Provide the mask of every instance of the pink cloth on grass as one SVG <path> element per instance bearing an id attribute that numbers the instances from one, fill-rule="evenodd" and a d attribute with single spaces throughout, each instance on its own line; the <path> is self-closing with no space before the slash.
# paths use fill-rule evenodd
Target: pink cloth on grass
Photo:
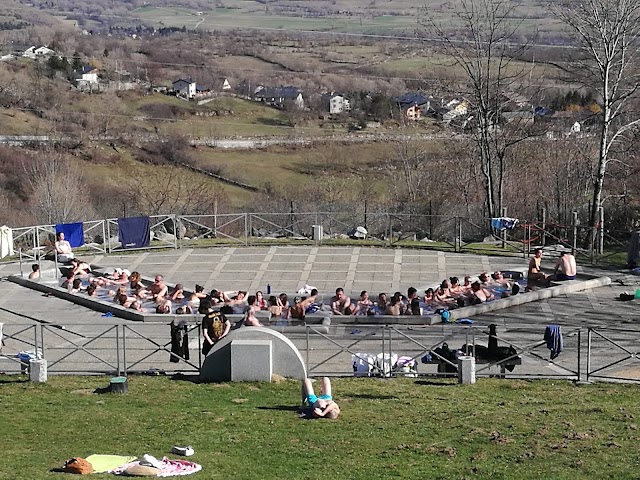
<path id="1" fill-rule="evenodd" d="M 171 460 L 164 456 L 160 462 L 161 464 L 160 469 L 160 473 L 156 476 L 161 477 L 181 476 L 195 473 L 201 470 L 202 466 L 196 463 L 184 460 Z M 119 475 L 123 475 L 126 469 L 132 466 L 139 465 L 139 461 L 133 461 L 120 466 L 110 472 Z"/>

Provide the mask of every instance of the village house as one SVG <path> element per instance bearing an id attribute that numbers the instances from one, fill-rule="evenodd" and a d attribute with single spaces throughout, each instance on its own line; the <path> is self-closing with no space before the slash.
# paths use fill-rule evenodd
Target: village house
<path id="1" fill-rule="evenodd" d="M 339 114 L 345 112 L 350 112 L 351 110 L 350 100 L 344 97 L 343 95 L 336 94 L 330 96 L 329 101 L 329 114 Z"/>
<path id="2" fill-rule="evenodd" d="M 74 71 L 74 77 L 77 84 L 77 88 L 83 90 L 96 88 L 98 84 L 98 71 L 95 67 L 87 65 L 78 70 Z"/>
<path id="3" fill-rule="evenodd" d="M 26 58 L 36 59 L 37 58 L 43 58 L 51 56 L 55 54 L 55 51 L 45 46 L 35 47 L 37 46 L 31 46 L 23 52 L 22 56 Z"/>
<path id="4" fill-rule="evenodd" d="M 538 106 L 533 109 L 533 114 L 536 122 L 546 129 L 546 134 L 548 138 L 558 138 L 583 135 L 585 131 L 597 124 L 599 120 L 599 116 L 588 110 L 578 111 L 555 111 L 549 108 L 542 106 Z"/>
<path id="5" fill-rule="evenodd" d="M 253 99 L 279 108 L 283 108 L 289 104 L 300 110 L 304 109 L 304 101 L 301 90 L 296 87 L 291 86 L 279 87 L 269 87 L 259 86 L 254 92 Z"/>
<path id="6" fill-rule="evenodd" d="M 431 107 L 431 99 L 426 97 L 421 94 L 413 92 L 409 92 L 401 96 L 395 97 L 394 99 L 404 118 L 411 121 L 417 121 L 421 119 L 424 112 L 428 111 Z"/>
<path id="7" fill-rule="evenodd" d="M 172 89 L 176 96 L 182 97 L 188 99 L 192 99 L 196 97 L 197 90 L 197 86 L 196 82 L 189 78 L 187 79 L 182 79 L 182 78 L 172 82 Z"/>
<path id="8" fill-rule="evenodd" d="M 447 125 L 451 124 L 452 121 L 457 120 L 468 115 L 470 108 L 470 103 L 466 100 L 458 101 L 460 100 L 452 100 L 445 105 L 444 108 L 447 112 L 443 114 L 443 123 Z"/>

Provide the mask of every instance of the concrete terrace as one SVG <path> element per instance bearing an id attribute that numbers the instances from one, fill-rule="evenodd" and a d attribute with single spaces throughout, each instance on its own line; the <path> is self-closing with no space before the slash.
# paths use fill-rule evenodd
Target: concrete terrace
<path id="1" fill-rule="evenodd" d="M 340 285 L 355 298 L 361 290 L 368 290 L 372 297 L 380 292 L 406 291 L 412 285 L 420 290 L 433 285 L 450 276 L 476 275 L 483 271 L 521 269 L 526 267 L 528 261 L 520 257 L 501 257 L 421 250 L 373 248 L 369 247 L 273 246 L 268 247 L 218 247 L 197 249 L 136 251 L 125 254 L 82 256 L 88 262 L 107 267 L 119 267 L 138 271 L 145 276 L 163 274 L 168 283 L 182 283 L 190 290 L 196 283 L 204 285 L 205 289 L 244 290 L 252 293 L 259 289 L 265 292 L 267 284 L 271 285 L 272 293 L 294 292 L 307 283 L 315 287 L 324 295 L 329 295 Z M 619 319 L 633 320 L 640 312 L 636 303 L 621 303 L 614 299 L 623 291 L 634 290 L 640 283 L 640 277 L 594 267 L 579 266 L 579 271 L 595 275 L 606 275 L 612 278 L 613 285 L 510 308 L 485 316 L 535 321 L 543 316 L 547 322 L 565 320 L 575 325 L 583 321 L 600 324 L 615 315 Z M 42 306 L 42 294 L 4 281 L 0 290 L 0 307 L 35 316 L 43 312 L 52 321 L 69 320 L 79 308 L 78 320 L 91 311 L 63 302 L 64 308 L 50 308 Z M 0 264 L 0 278 L 19 273 L 21 269 L 17 263 Z M 53 271 L 44 270 L 43 276 L 53 275 Z M 548 257 L 546 266 L 551 269 L 552 259 Z M 48 297 L 46 303 L 53 303 L 54 299 Z M 26 273 L 30 265 L 23 265 Z"/>
<path id="2" fill-rule="evenodd" d="M 411 286 L 419 288 L 436 284 L 448 276 L 476 275 L 483 271 L 527 267 L 524 258 L 508 257 L 493 257 L 433 251 L 363 247 L 272 246 L 268 247 L 230 247 L 134 252 L 117 255 L 97 255 L 82 257 L 90 263 L 139 271 L 144 277 L 162 274 L 168 283 L 183 283 L 186 288 L 192 288 L 196 283 L 204 285 L 206 291 L 215 288 L 227 290 L 265 291 L 267 284 L 271 284 L 272 292 L 294 292 L 306 284 L 317 287 L 321 293 L 330 294 L 339 286 L 356 296 L 362 290 L 368 290 L 372 295 L 381 292 L 405 291 Z M 0 275 L 15 273 L 17 267 L 8 265 L 0 268 Z"/>
<path id="3" fill-rule="evenodd" d="M 169 283 L 184 283 L 186 288 L 192 288 L 197 283 L 205 285 L 205 289 L 218 288 L 229 290 L 265 291 L 269 283 L 273 293 L 285 292 L 292 293 L 305 284 L 316 286 L 324 295 L 329 295 L 340 285 L 355 298 L 361 290 L 368 290 L 372 296 L 382 292 L 406 291 L 411 285 L 421 290 L 451 276 L 476 275 L 483 271 L 518 269 L 526 267 L 527 261 L 521 257 L 498 257 L 420 250 L 373 248 L 369 247 L 273 246 L 269 247 L 222 247 L 195 249 L 144 251 L 117 255 L 99 255 L 83 257 L 94 264 L 137 270 L 147 277 L 162 273 Z M 621 302 L 616 299 L 621 292 L 640 288 L 640 278 L 620 271 L 580 266 L 579 271 L 593 275 L 611 277 L 611 285 L 563 295 L 474 316 L 475 325 L 482 327 L 496 322 L 500 339 L 522 345 L 540 341 L 546 324 L 561 324 L 568 332 L 572 327 L 604 326 L 637 329 L 640 321 L 640 301 Z M 128 324 L 159 344 L 167 343 L 169 334 L 167 325 L 150 324 L 103 317 L 99 313 L 6 281 L 4 277 L 21 271 L 17 263 L 6 263 L 0 266 L 0 322 L 5 322 L 5 332 L 14 324 L 27 324 L 33 322 L 13 312 L 17 312 L 39 320 L 67 326 L 63 339 L 57 340 L 56 347 L 72 346 L 79 338 L 96 336 L 113 323 Z M 434 326 L 412 331 L 418 335 L 448 335 L 452 326 Z M 328 371 L 343 372 L 348 368 L 350 355 L 345 352 L 330 365 Z M 337 326 L 332 334 L 346 342 L 353 341 L 353 328 Z M 160 352 L 151 365 L 170 370 L 166 352 Z M 548 372 L 549 368 L 527 360 L 522 364 L 532 371 Z M 83 371 L 82 351 L 70 358 L 78 358 L 74 370 Z M 599 356 L 603 362 L 612 354 L 605 345 L 601 347 Z M 193 356 L 198 348 L 198 340 L 195 336 L 189 340 Z M 374 351 L 380 348 L 378 341 L 360 346 Z M 304 348 L 305 340 L 303 336 L 293 341 L 300 349 Z M 637 343 L 638 333 L 629 333 L 626 340 Z M 450 340 L 450 345 L 458 347 L 465 339 Z M 566 338 L 565 345 L 569 348 L 576 339 Z M 53 270 L 44 271 L 44 276 L 53 276 Z M 320 355 L 319 344 L 312 355 Z M 567 357 L 572 369 L 575 362 Z M 550 257 L 546 267 L 552 265 Z"/>

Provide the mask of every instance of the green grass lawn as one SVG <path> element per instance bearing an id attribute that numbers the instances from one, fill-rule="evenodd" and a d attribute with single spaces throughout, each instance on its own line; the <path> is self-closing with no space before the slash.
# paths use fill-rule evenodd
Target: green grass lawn
<path id="1" fill-rule="evenodd" d="M 614 384 L 575 386 L 569 382 L 484 380 L 472 386 L 460 386 L 448 380 L 397 379 L 334 379 L 334 395 L 344 411 L 338 420 L 301 420 L 294 411 L 299 402 L 299 382 L 287 381 L 280 383 L 199 384 L 162 377 L 129 377 L 129 394 L 93 394 L 94 389 L 108 385 L 107 377 L 52 376 L 47 384 L 27 383 L 23 377 L 0 377 L 0 421 L 3 428 L 4 453 L 0 462 L 0 479 L 31 479 L 62 478 L 48 469 L 60 466 L 67 458 L 97 453 L 162 456 L 175 444 L 191 444 L 197 453 L 191 458 L 204 466 L 196 478 L 307 478 L 311 479 L 444 478 L 538 479 L 543 478 L 638 478 L 640 427 L 640 390 L 637 386 Z M 105 474 L 94 478 L 113 478 Z"/>

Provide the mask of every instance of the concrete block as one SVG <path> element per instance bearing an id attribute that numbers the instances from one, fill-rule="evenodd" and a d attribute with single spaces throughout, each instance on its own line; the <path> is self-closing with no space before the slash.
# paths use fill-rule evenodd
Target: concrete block
<path id="1" fill-rule="evenodd" d="M 231 342 L 238 340 L 258 341 L 268 341 L 272 343 L 272 373 L 285 377 L 303 380 L 307 375 L 304 361 L 295 345 L 281 333 L 265 327 L 242 327 L 236 330 L 232 330 L 229 335 L 216 344 L 206 357 L 200 372 L 200 381 L 207 382 L 231 381 Z"/>
<path id="2" fill-rule="evenodd" d="M 476 367 L 475 358 L 472 356 L 459 356 L 458 359 L 458 380 L 460 384 L 472 384 L 476 383 L 475 365 Z"/>
<path id="3" fill-rule="evenodd" d="M 31 359 L 29 362 L 29 378 L 31 382 L 43 383 L 47 381 L 47 361 L 44 359 Z"/>
<path id="4" fill-rule="evenodd" d="M 270 382 L 273 371 L 272 352 L 272 342 L 268 340 L 238 339 L 231 342 L 231 382 L 246 381 L 259 381 Z"/>

